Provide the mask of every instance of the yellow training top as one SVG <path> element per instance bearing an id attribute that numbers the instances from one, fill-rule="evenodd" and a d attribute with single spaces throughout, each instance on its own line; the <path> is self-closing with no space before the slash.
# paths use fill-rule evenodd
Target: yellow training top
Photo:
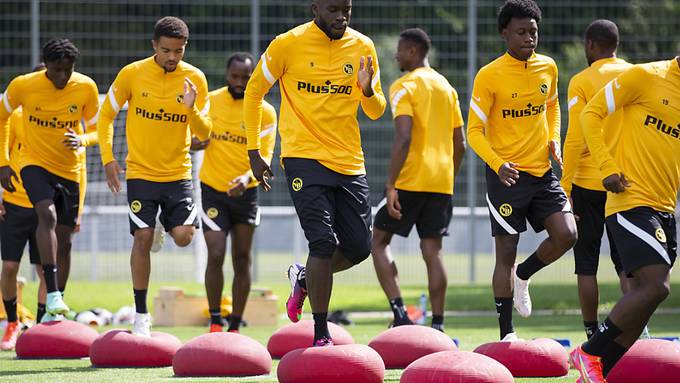
<path id="1" fill-rule="evenodd" d="M 97 87 L 92 79 L 77 72 L 73 73 L 64 89 L 56 89 L 53 84 L 47 77 L 45 70 L 16 77 L 9 85 L 2 101 L 3 107 L 0 107 L 0 150 L 0 166 L 9 165 L 8 149 L 9 127 L 6 122 L 13 110 L 21 106 L 23 110 L 23 135 L 18 168 L 30 165 L 39 166 L 56 175 L 79 183 L 81 167 L 78 151 L 71 150 L 63 145 L 64 133 L 71 129 L 82 136 L 84 142 L 91 144 L 96 143 L 96 135 L 92 133 L 84 135 L 81 121 L 85 121 L 85 129 L 89 131 L 96 123 L 99 104 Z"/>
<path id="2" fill-rule="evenodd" d="M 496 173 L 504 162 L 513 162 L 518 164 L 517 169 L 539 177 L 551 168 L 548 143 L 552 140 L 560 143 L 560 113 L 557 88 L 558 82 L 558 71 L 555 62 L 549 57 L 535 53 L 526 61 L 519 61 L 507 53 L 481 68 L 475 79 L 469 113 L 467 137 L 469 145 Z"/>
<path id="3" fill-rule="evenodd" d="M 16 108 L 7 122 L 9 126 L 9 153 L 10 161 L 9 165 L 16 174 L 18 179 L 11 179 L 15 188 L 15 192 L 9 192 L 6 190 L 3 192 L 2 199 L 7 202 L 15 205 L 27 208 L 32 208 L 33 206 L 30 201 L 24 188 L 20 177 L 19 158 L 19 152 L 22 146 L 21 141 L 23 137 L 23 123 L 22 108 Z"/>
<path id="4" fill-rule="evenodd" d="M 605 191 L 599 171 L 592 159 L 584 138 L 580 122 L 580 116 L 585 106 L 594 96 L 607 83 L 632 66 L 626 61 L 616 58 L 607 58 L 596 61 L 589 67 L 574 76 L 570 81 L 568 94 L 569 120 L 569 126 L 564 145 L 564 162 L 561 183 L 568 196 L 571 192 L 572 183 L 589 190 Z M 605 119 L 604 124 L 605 138 L 608 150 L 612 151 L 617 144 L 623 118 L 623 111 L 618 111 Z"/>
<path id="5" fill-rule="evenodd" d="M 581 114 L 581 123 L 588 146 L 603 179 L 610 175 L 622 172 L 631 186 L 620 194 L 608 193 L 605 216 L 642 206 L 650 207 L 658 211 L 674 213 L 680 182 L 680 92 L 680 70 L 677 59 L 636 65 L 610 82 L 594 96 Z M 619 140 L 613 156 L 606 147 L 603 129 L 603 120 L 618 110 L 623 110 L 624 118 Z"/>
<path id="6" fill-rule="evenodd" d="M 281 139 L 282 157 L 314 159 L 335 172 L 350 175 L 365 174 L 364 160 L 357 117 L 359 104 L 368 117 L 375 120 L 383 114 L 386 103 L 381 87 L 378 60 L 373 42 L 367 37 L 348 27 L 342 39 L 332 40 L 312 21 L 297 27 L 277 37 L 262 56 L 246 88 L 244 111 L 249 150 L 260 148 L 261 107 L 263 98 L 275 82 L 279 81 L 282 100 L 279 125 Z M 373 97 L 365 97 L 358 84 L 359 63 L 362 56 L 372 56 L 374 72 L 372 83 Z"/>
<path id="7" fill-rule="evenodd" d="M 444 77 L 430 67 L 420 67 L 406 74 L 393 83 L 390 88 L 390 99 L 393 116 L 411 116 L 413 121 L 408 155 L 395 184 L 396 188 L 401 190 L 447 194 L 453 194 L 454 182 L 454 150 L 453 141 L 454 129 L 462 127 L 464 123 L 462 117 L 457 92 Z"/>
<path id="8" fill-rule="evenodd" d="M 213 125 L 213 129 L 210 135 L 210 142 L 205 150 L 205 154 L 199 176 L 202 182 L 219 191 L 226 192 L 230 189 L 230 184 L 233 179 L 247 173 L 252 174 L 246 147 L 246 135 L 243 117 L 243 100 L 235 100 L 226 87 L 210 92 L 210 110 L 209 115 Z M 273 106 L 264 101 L 262 123 L 260 135 L 262 142 L 261 154 L 269 164 L 273 155 L 276 137 L 276 112 Z M 252 177 L 248 188 L 257 187 L 259 183 Z"/>
<path id="9" fill-rule="evenodd" d="M 126 130 L 128 149 L 126 179 L 141 179 L 157 182 L 168 182 L 191 178 L 191 159 L 189 151 L 192 133 L 202 140 L 207 139 L 212 126 L 208 116 L 209 106 L 207 81 L 202 71 L 181 60 L 173 72 L 167 72 L 155 62 L 154 56 L 126 65 L 119 73 L 109 90 L 101 109 L 98 124 L 102 160 L 105 165 L 114 160 L 112 147 L 113 135 L 113 120 L 124 104 L 128 101 L 128 110 L 126 122 Z M 183 102 L 185 78 L 189 78 L 197 87 L 196 101 L 192 109 L 187 109 Z"/>

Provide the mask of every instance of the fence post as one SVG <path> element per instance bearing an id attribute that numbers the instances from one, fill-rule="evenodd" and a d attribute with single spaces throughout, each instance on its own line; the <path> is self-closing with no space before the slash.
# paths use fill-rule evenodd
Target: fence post
<path id="1" fill-rule="evenodd" d="M 260 0 L 251 0 L 250 27 L 251 34 L 250 45 L 251 54 L 255 57 L 259 57 L 260 53 Z"/>
<path id="2" fill-rule="evenodd" d="M 475 213 L 477 192 L 476 177 L 476 157 L 471 148 L 468 148 L 467 163 L 467 183 L 468 187 L 467 204 L 470 210 L 469 221 L 469 236 L 470 240 L 469 245 L 469 283 L 476 283 L 476 218 Z M 468 0 L 468 23 L 467 76 L 467 101 L 471 99 L 473 88 L 473 84 L 477 68 L 477 62 L 476 58 L 477 54 L 477 0 Z"/>
<path id="3" fill-rule="evenodd" d="M 195 236 L 193 240 L 193 246 L 195 262 L 194 265 L 195 269 L 194 280 L 201 283 L 204 282 L 205 271 L 207 264 L 207 248 L 201 227 L 195 232 Z M 194 198 L 195 208 L 202 212 L 202 201 L 201 196 L 200 181 L 198 177 L 199 171 L 202 165 L 204 155 L 204 151 L 196 151 L 192 156 L 193 184 L 195 193 Z M 200 223 L 201 218 L 198 218 Z"/>
<path id="4" fill-rule="evenodd" d="M 90 249 L 91 253 L 90 268 L 90 277 L 91 281 L 97 281 L 99 278 L 99 269 L 100 269 L 98 260 L 99 248 L 99 242 L 100 216 L 98 212 L 91 210 L 92 213 L 90 217 L 90 221 L 88 225 L 88 230 L 90 230 Z"/>
<path id="5" fill-rule="evenodd" d="M 40 61 L 40 0 L 31 0 L 31 66 L 36 66 Z"/>

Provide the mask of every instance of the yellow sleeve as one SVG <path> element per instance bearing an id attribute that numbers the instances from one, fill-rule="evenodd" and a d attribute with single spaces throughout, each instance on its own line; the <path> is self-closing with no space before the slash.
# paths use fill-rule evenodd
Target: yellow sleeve
<path id="1" fill-rule="evenodd" d="M 485 129 L 489 128 L 487 125 L 488 117 L 494 101 L 494 97 L 484 73 L 480 72 L 476 77 L 474 82 L 472 98 L 470 102 L 470 110 L 468 116 L 467 139 L 470 146 L 489 166 L 493 171 L 497 173 L 502 165 L 506 161 L 499 157 L 493 149 L 485 136 Z"/>
<path id="2" fill-rule="evenodd" d="M 381 86 L 380 75 L 380 71 L 377 54 L 373 43 L 371 41 L 370 47 L 373 64 L 374 74 L 371 84 L 374 94 L 370 97 L 365 97 L 361 91 L 361 107 L 365 114 L 372 120 L 376 120 L 382 116 L 386 107 L 386 100 Z"/>
<path id="3" fill-rule="evenodd" d="M 641 92 L 640 86 L 645 86 L 645 70 L 637 66 L 634 66 L 609 83 L 595 95 L 591 101 L 587 104 L 580 117 L 581 126 L 590 152 L 600 171 L 602 179 L 614 174 L 620 174 L 621 170 L 611 155 L 604 141 L 603 124 L 604 119 L 618 110 L 637 101 L 638 96 Z M 622 129 L 628 129 L 630 125 L 623 124 Z"/>
<path id="4" fill-rule="evenodd" d="M 277 132 L 277 115 L 274 107 L 269 104 L 263 104 L 263 114 L 260 137 L 261 141 L 261 154 L 267 163 L 271 164 L 274 152 Z"/>
<path id="5" fill-rule="evenodd" d="M 114 160 L 113 145 L 114 128 L 113 124 L 115 117 L 130 97 L 129 76 L 129 67 L 125 67 L 119 73 L 110 88 L 99 112 L 97 124 L 97 131 L 101 154 L 102 162 L 105 165 Z"/>
<path id="6" fill-rule="evenodd" d="M 394 120 L 399 116 L 409 116 L 413 117 L 414 113 L 411 101 L 412 96 L 409 88 L 406 83 L 397 83 L 392 86 L 390 90 L 390 101 L 393 118 Z"/>
<path id="7" fill-rule="evenodd" d="M 454 100 L 453 123 L 453 127 L 455 128 L 459 128 L 463 126 L 464 122 L 461 110 L 460 105 L 459 97 L 457 91 L 453 88 L 452 87 L 452 92 Z"/>
<path id="8" fill-rule="evenodd" d="M 211 131 L 212 131 L 212 123 L 209 117 L 210 103 L 207 80 L 204 74 L 201 73 L 192 79 L 197 88 L 197 93 L 195 102 L 193 108 L 189 110 L 188 117 L 190 129 L 195 136 L 202 141 L 208 139 Z"/>
<path id="9" fill-rule="evenodd" d="M 92 146 L 98 143 L 98 136 L 96 130 L 96 126 L 98 118 L 99 102 L 98 90 L 96 85 L 93 81 L 88 90 L 88 98 L 83 111 L 84 128 L 81 136 L 81 140 L 84 146 Z"/>
<path id="10" fill-rule="evenodd" d="M 9 85 L 2 97 L 0 108 L 0 166 L 9 166 L 10 132 L 10 127 L 8 121 L 12 113 L 17 107 L 21 105 L 20 95 L 22 94 L 21 89 L 21 82 L 20 78 L 16 78 L 9 83 Z"/>
<path id="11" fill-rule="evenodd" d="M 285 58 L 288 56 L 285 48 L 285 37 L 279 35 L 269 46 L 265 52 L 261 57 L 250 79 L 246 88 L 244 99 L 244 122 L 246 127 L 247 143 L 247 150 L 253 150 L 260 149 L 261 145 L 260 131 L 263 111 L 263 103 L 264 97 L 269 91 L 274 84 L 283 74 L 285 70 Z"/>
<path id="12" fill-rule="evenodd" d="M 550 140 L 560 143 L 561 139 L 560 135 L 561 129 L 561 114 L 558 93 L 558 71 L 557 66 L 553 63 L 554 73 L 554 80 L 551 87 L 546 108 L 546 114 L 550 135 Z"/>
<path id="13" fill-rule="evenodd" d="M 580 123 L 580 116 L 585 106 L 586 99 L 582 88 L 577 83 L 577 79 L 573 78 L 570 82 L 568 89 L 568 102 L 569 124 L 563 148 L 563 171 L 561 181 L 562 186 L 569 197 L 572 187 L 573 178 L 577 169 L 578 169 L 585 142 Z"/>

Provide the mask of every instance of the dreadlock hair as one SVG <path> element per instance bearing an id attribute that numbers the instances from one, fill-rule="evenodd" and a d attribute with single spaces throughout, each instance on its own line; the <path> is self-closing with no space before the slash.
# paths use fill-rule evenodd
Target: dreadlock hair
<path id="1" fill-rule="evenodd" d="M 508 25 L 513 18 L 523 19 L 526 18 L 533 18 L 538 23 L 540 23 L 541 17 L 541 11 L 537 4 L 532 0 L 508 0 L 499 8 L 498 19 L 498 30 L 500 34 Z"/>
<path id="2" fill-rule="evenodd" d="M 167 16 L 158 20 L 155 25 L 154 30 L 153 40 L 158 41 L 162 37 L 167 37 L 172 38 L 183 39 L 188 40 L 189 36 L 189 31 L 188 27 L 184 21 L 176 17 L 171 16 Z"/>
<path id="3" fill-rule="evenodd" d="M 51 39 L 42 47 L 42 62 L 57 62 L 65 59 L 75 63 L 81 54 L 78 49 L 69 39 Z"/>

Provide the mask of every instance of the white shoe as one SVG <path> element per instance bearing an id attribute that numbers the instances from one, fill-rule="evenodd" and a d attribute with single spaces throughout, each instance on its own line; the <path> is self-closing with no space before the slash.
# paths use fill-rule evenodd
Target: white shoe
<path id="1" fill-rule="evenodd" d="M 651 335 L 650 335 L 648 326 L 645 326 L 639 338 L 640 339 L 651 339 Z"/>
<path id="2" fill-rule="evenodd" d="M 46 307 L 46 312 L 52 315 L 65 314 L 69 313 L 69 307 L 64 303 L 61 292 L 55 291 L 47 294 Z"/>
<path id="3" fill-rule="evenodd" d="M 514 306 L 520 315 L 525 318 L 530 316 L 532 311 L 532 305 L 531 298 L 529 293 L 529 289 L 530 279 L 525 281 L 516 276 L 516 267 L 512 269 L 512 277 L 514 281 L 514 289 L 513 293 L 514 297 Z"/>
<path id="4" fill-rule="evenodd" d="M 151 335 L 150 329 L 151 325 L 151 317 L 149 313 L 135 313 L 135 317 L 132 332 L 133 336 L 134 335 L 145 337 L 150 337 Z"/>
<path id="5" fill-rule="evenodd" d="M 160 251 L 163 246 L 165 239 L 166 233 L 164 227 L 160 221 L 159 216 L 156 217 L 156 222 L 154 230 L 153 242 L 150 251 L 156 253 Z"/>
<path id="6" fill-rule="evenodd" d="M 65 316 L 60 314 L 54 315 L 46 312 L 40 320 L 39 323 L 45 323 L 53 321 L 61 321 L 65 320 Z"/>
<path id="7" fill-rule="evenodd" d="M 509 342 L 520 341 L 523 339 L 519 339 L 515 332 L 513 332 L 506 334 L 506 336 L 500 341 L 503 342 Z"/>

